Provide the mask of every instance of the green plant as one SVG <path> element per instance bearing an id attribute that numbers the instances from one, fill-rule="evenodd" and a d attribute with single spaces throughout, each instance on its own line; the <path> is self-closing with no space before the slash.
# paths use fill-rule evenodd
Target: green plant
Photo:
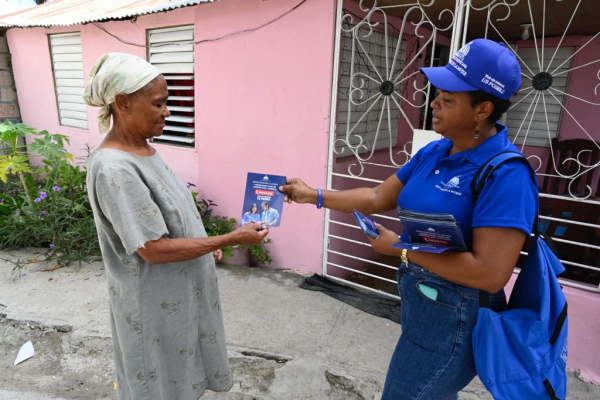
<path id="1" fill-rule="evenodd" d="M 254 256 L 258 263 L 268 265 L 272 264 L 272 259 L 270 256 L 270 251 L 264 245 L 272 243 L 272 239 L 268 238 L 262 241 L 259 245 L 246 246 L 242 246 L 249 249 L 250 254 Z"/>
<path id="2" fill-rule="evenodd" d="M 195 201 L 207 234 L 209 236 L 213 236 L 222 235 L 231 232 L 236 229 L 237 223 L 236 219 L 223 216 L 218 216 L 214 214 L 214 207 L 219 206 L 210 199 L 202 199 L 198 200 L 198 194 L 192 190 L 192 195 Z M 240 245 L 239 248 L 247 248 L 251 254 L 255 257 L 258 262 L 266 265 L 270 265 L 272 261 L 269 250 L 264 246 L 273 242 L 271 239 L 266 239 L 258 245 Z M 228 258 L 233 256 L 233 246 L 229 246 L 223 249 L 224 258 Z M 195 185 L 188 183 L 188 189 Z"/>
<path id="3" fill-rule="evenodd" d="M 13 276 L 13 280 L 16 280 L 17 278 L 21 278 L 23 268 L 26 263 L 25 263 L 21 261 L 21 257 L 17 257 L 19 258 L 15 262 L 15 260 L 6 259 L 2 258 L 2 260 L 9 263 L 13 265 L 13 270 L 12 268 L 11 273 Z"/>
<path id="4" fill-rule="evenodd" d="M 24 124 L 0 123 L 0 144 L 3 148 L 3 153 L 0 157 L 0 202 L 0 248 L 33 247 L 47 247 L 46 258 L 65 265 L 76 260 L 80 263 L 100 253 L 93 217 L 86 190 L 86 170 L 77 165 L 73 165 L 74 157 L 65 150 L 65 143 L 70 143 L 66 135 L 50 134 L 46 131 L 38 132 Z M 26 135 L 33 136 L 28 148 L 23 143 Z M 41 159 L 36 163 L 30 163 L 30 159 Z"/>

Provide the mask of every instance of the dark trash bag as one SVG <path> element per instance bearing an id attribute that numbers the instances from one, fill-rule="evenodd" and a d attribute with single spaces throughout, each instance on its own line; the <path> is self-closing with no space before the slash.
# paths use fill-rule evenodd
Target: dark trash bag
<path id="1" fill-rule="evenodd" d="M 473 333 L 473 347 L 476 370 L 482 382 L 496 400 L 526 399 L 530 400 L 545 399 L 565 399 L 567 386 L 567 344 L 568 328 L 567 303 L 557 278 L 565 268 L 540 235 L 538 231 L 538 219 L 533 227 L 535 236 L 527 258 L 514 286 L 506 311 L 495 312 L 485 306 L 486 292 L 481 293 L 481 304 L 477 324 Z"/>
<path id="2" fill-rule="evenodd" d="M 307 290 L 319 291 L 354 307 L 360 310 L 379 317 L 387 318 L 394 322 L 400 324 L 400 301 L 374 294 L 370 294 L 364 293 L 349 287 L 338 284 L 324 277 L 316 275 L 306 278 L 300 287 Z"/>

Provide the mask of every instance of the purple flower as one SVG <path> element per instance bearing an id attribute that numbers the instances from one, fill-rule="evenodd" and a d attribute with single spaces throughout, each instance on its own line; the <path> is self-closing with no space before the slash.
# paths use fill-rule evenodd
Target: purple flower
<path id="1" fill-rule="evenodd" d="M 8 172 L 11 172 L 12 171 L 12 167 L 9 166 L 7 169 Z"/>
<path id="2" fill-rule="evenodd" d="M 49 247 L 50 249 L 54 249 L 55 247 L 55 245 L 54 244 L 50 244 Z"/>
<path id="3" fill-rule="evenodd" d="M 49 253 L 48 251 L 48 256 L 51 257 L 53 253 L 51 250 Z"/>
<path id="4" fill-rule="evenodd" d="M 33 211 L 32 210 L 28 210 L 27 213 L 29 214 L 33 214 Z"/>
<path id="5" fill-rule="evenodd" d="M 42 191 L 42 192 L 39 193 L 39 198 L 43 200 L 47 197 L 47 193 Z"/>
<path id="6" fill-rule="evenodd" d="M 42 199 L 38 197 L 39 198 L 37 198 L 33 201 L 36 203 L 38 203 L 42 201 Z"/>
<path id="7" fill-rule="evenodd" d="M 0 199 L 0 204 L 4 204 L 5 203 L 5 199 Z"/>
<path id="8" fill-rule="evenodd" d="M 44 215 L 48 213 L 47 212 L 43 210 L 41 212 L 40 210 L 40 215 Z"/>
<path id="9" fill-rule="evenodd" d="M 61 190 L 62 189 L 58 186 L 55 186 L 51 189 L 56 192 L 57 192 Z"/>
<path id="10" fill-rule="evenodd" d="M 20 210 L 16 210 L 15 212 L 15 216 L 18 216 L 16 217 L 20 216 L 21 212 L 20 214 Z"/>
<path id="11" fill-rule="evenodd" d="M 28 275 L 26 273 L 22 273 L 21 276 L 22 277 L 24 277 Z"/>

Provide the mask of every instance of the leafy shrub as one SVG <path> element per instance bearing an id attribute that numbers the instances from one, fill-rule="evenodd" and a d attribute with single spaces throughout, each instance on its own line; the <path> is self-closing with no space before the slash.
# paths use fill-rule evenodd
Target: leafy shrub
<path id="1" fill-rule="evenodd" d="M 100 255 L 100 250 L 92 210 L 87 196 L 86 179 L 87 172 L 85 168 L 73 163 L 75 158 L 65 149 L 65 143 L 69 144 L 69 137 L 58 134 L 50 134 L 46 131 L 39 132 L 23 124 L 14 124 L 9 121 L 0 124 L 0 190 L 0 249 L 9 249 L 23 247 L 46 247 L 46 260 L 64 264 L 87 261 Z M 192 192 L 208 236 L 223 235 L 236 229 L 236 219 L 212 214 L 215 203 L 209 200 L 197 200 L 197 192 Z M 259 262 L 267 265 L 273 262 L 265 245 L 272 242 L 269 238 L 258 245 L 246 246 Z M 223 248 L 224 257 L 231 257 L 233 246 Z M 23 142 L 28 134 L 33 137 L 28 148 Z M 32 165 L 29 160 L 39 158 L 39 165 Z"/>
<path id="2" fill-rule="evenodd" d="M 46 259 L 66 264 L 75 261 L 80 263 L 100 253 L 94 221 L 86 190 L 86 170 L 78 165 L 72 165 L 73 157 L 65 148 L 65 143 L 70 143 L 67 136 L 56 134 L 50 134 L 46 131 L 39 132 L 22 124 L 13 124 L 8 121 L 0 125 L 0 145 L 3 149 L 0 153 L 0 230 L 0 248 L 5 249 L 21 247 L 47 247 Z M 24 143 L 25 135 L 34 136 L 28 148 Z M 30 165 L 29 159 L 41 158 L 38 166 Z"/>

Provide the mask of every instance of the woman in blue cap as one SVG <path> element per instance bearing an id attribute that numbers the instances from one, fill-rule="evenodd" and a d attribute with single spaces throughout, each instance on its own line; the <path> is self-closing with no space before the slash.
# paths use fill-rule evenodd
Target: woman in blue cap
<path id="1" fill-rule="evenodd" d="M 508 162 L 495 171 L 474 204 L 470 184 L 478 168 L 493 156 L 506 151 L 519 151 L 508 139 L 506 127 L 497 122 L 510 106 L 510 99 L 521 86 L 521 72 L 519 64 L 512 52 L 502 45 L 486 39 L 477 39 L 468 43 L 456 53 L 445 67 L 421 68 L 422 72 L 437 89 L 437 96 L 431 104 L 433 111 L 433 129 L 445 137 L 424 147 L 404 166 L 377 187 L 338 191 L 314 190 L 297 178 L 291 179 L 280 190 L 285 191 L 287 202 L 310 203 L 344 212 L 360 211 L 366 214 L 382 213 L 400 206 L 422 212 L 451 213 L 458 220 L 468 251 L 437 254 L 391 248 L 399 239 L 397 234 L 379 225 L 380 237 L 370 240 L 373 249 L 382 254 L 398 256 L 403 261 L 398 271 L 398 286 L 402 301 L 402 333 L 390 363 L 382 397 L 386 400 L 411 399 L 457 399 L 459 393 L 476 375 L 472 345 L 472 333 L 477 321 L 480 290 L 490 292 L 490 308 L 497 310 L 507 308 L 503 288 L 510 278 L 526 238 L 530 235 L 535 215 L 535 204 L 538 200 L 538 189 L 532 181 L 527 167 L 519 162 Z"/>

